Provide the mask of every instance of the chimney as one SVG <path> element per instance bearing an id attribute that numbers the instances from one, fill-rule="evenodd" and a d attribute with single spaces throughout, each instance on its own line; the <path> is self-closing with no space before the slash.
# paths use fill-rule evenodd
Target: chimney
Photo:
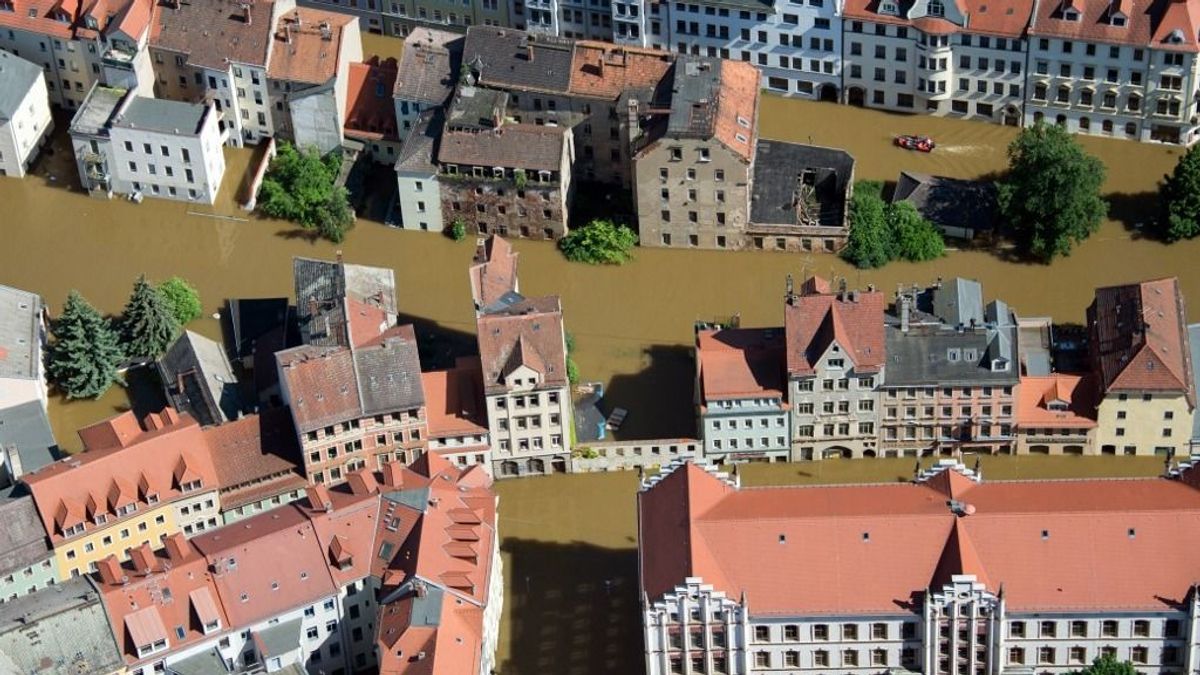
<path id="1" fill-rule="evenodd" d="M 139 574 L 148 575 L 153 571 L 154 565 L 154 556 L 153 551 L 147 542 L 138 547 L 130 550 L 130 558 L 134 566 L 134 570 Z"/>
<path id="2" fill-rule="evenodd" d="M 115 555 L 111 554 L 98 562 L 97 567 L 102 582 L 106 585 L 113 586 L 122 585 L 128 582 L 128 578 Z"/>
<path id="3" fill-rule="evenodd" d="M 251 10 L 252 4 L 249 2 L 242 2 L 241 5 L 243 20 L 246 25 L 252 25 L 252 14 Z"/>
<path id="4" fill-rule="evenodd" d="M 421 598 L 426 597 L 427 591 L 426 586 L 424 582 L 418 579 L 419 580 L 414 580 L 413 586 L 416 597 Z"/>
<path id="5" fill-rule="evenodd" d="M 401 463 L 397 461 L 389 461 L 384 464 L 382 469 L 383 473 L 384 484 L 390 487 L 398 487 L 401 483 L 401 472 L 403 467 Z"/>
<path id="6" fill-rule="evenodd" d="M 12 482 L 16 482 L 23 473 L 23 468 L 21 458 L 18 449 L 15 445 L 8 445 L 3 448 L 4 460 L 8 470 L 9 477 Z"/>
<path id="7" fill-rule="evenodd" d="M 900 308 L 901 330 L 903 332 L 908 332 L 910 319 L 911 303 L 909 296 L 905 294 L 901 294 L 899 298 Z"/>
<path id="8" fill-rule="evenodd" d="M 165 546 L 168 557 L 172 562 L 177 563 L 182 562 L 187 556 L 189 548 L 186 537 L 182 532 L 178 532 L 169 536 L 165 540 Z"/>
<path id="9" fill-rule="evenodd" d="M 534 50 L 532 45 L 526 44 L 526 60 L 530 62 L 534 61 Z"/>
<path id="10" fill-rule="evenodd" d="M 284 20 L 283 25 L 283 34 L 284 40 L 286 44 L 291 44 L 292 40 L 291 33 L 291 24 Z"/>
<path id="11" fill-rule="evenodd" d="M 322 40 L 327 41 L 332 41 L 332 32 L 331 25 L 327 21 L 323 21 L 319 24 L 319 28 Z"/>
<path id="12" fill-rule="evenodd" d="M 316 511 L 331 512 L 333 509 L 331 498 L 328 488 L 323 485 L 311 485 L 306 488 L 306 496 L 308 500 L 310 508 Z"/>

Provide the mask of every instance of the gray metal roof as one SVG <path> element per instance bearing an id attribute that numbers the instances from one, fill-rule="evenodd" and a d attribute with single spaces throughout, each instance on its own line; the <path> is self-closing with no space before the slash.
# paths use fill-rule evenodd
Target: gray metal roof
<path id="1" fill-rule="evenodd" d="M 107 135 L 109 125 L 112 118 L 123 100 L 130 92 L 124 89 L 106 87 L 97 84 L 93 88 L 73 117 L 70 127 L 70 134 Z"/>
<path id="2" fill-rule="evenodd" d="M 383 496 L 390 501 L 410 508 L 420 512 L 424 512 L 427 506 L 430 493 L 430 487 L 424 487 L 386 492 Z"/>
<path id="3" fill-rule="evenodd" d="M 262 649 L 265 657 L 279 656 L 297 649 L 300 643 L 302 619 L 297 618 L 291 621 L 280 623 L 257 632 L 258 640 Z"/>
<path id="4" fill-rule="evenodd" d="M 87 577 L 75 577 L 0 605 L 0 673 L 108 673 L 122 668 L 124 663 L 98 592 Z"/>
<path id="5" fill-rule="evenodd" d="M 464 37 L 460 34 L 420 27 L 416 27 L 406 38 L 392 95 L 398 99 L 439 106 L 443 105 L 452 93 L 457 80 L 462 59 Z"/>
<path id="6" fill-rule="evenodd" d="M 714 57 L 704 57 L 680 54 L 677 58 L 674 68 L 670 114 L 668 120 L 667 135 L 675 137 L 709 138 L 714 134 L 720 86 L 721 59 Z"/>
<path id="7" fill-rule="evenodd" d="M 30 473 L 53 463 L 57 455 L 57 444 L 45 409 L 40 401 L 35 400 L 0 409 L 0 448 L 15 448 L 21 463 L 20 473 Z"/>
<path id="8" fill-rule="evenodd" d="M 42 69 L 38 66 L 8 52 L 0 51 L 0 118 L 12 118 L 30 90 L 42 75 Z"/>
<path id="9" fill-rule="evenodd" d="M 853 177 L 855 159 L 843 150 L 778 141 L 758 140 L 752 188 L 750 221 L 755 224 L 772 225 L 798 225 L 797 199 L 800 186 L 807 178 L 811 178 L 814 196 L 819 206 L 819 225 L 830 227 L 843 227 L 845 223 L 847 189 Z"/>
<path id="10" fill-rule="evenodd" d="M 469 27 L 464 46 L 463 61 L 479 75 L 481 84 L 511 89 L 566 93 L 570 84 L 574 41 L 566 38 L 527 33 L 514 29 L 478 25 Z"/>
<path id="11" fill-rule="evenodd" d="M 176 409 L 190 414 L 206 427 L 238 418 L 243 409 L 238 381 L 221 344 L 191 331 L 185 331 L 168 349 L 157 364 L 166 395 Z"/>
<path id="12" fill-rule="evenodd" d="M 354 365 L 357 376 L 363 413 L 369 415 L 408 409 L 423 405 L 425 400 L 421 379 L 421 370 L 417 342 L 402 336 L 392 335 L 383 339 L 380 344 L 354 350 Z"/>
<path id="13" fill-rule="evenodd" d="M 976 231 L 993 230 L 998 223 L 997 192 L 995 184 L 990 182 L 965 180 L 905 171 L 900 174 L 891 202 L 908 201 L 927 219 L 941 228 L 964 228 Z"/>
<path id="14" fill-rule="evenodd" d="M 223 659 L 215 647 L 167 665 L 167 671 L 173 675 L 228 675 L 229 671 L 226 667 Z"/>
<path id="15" fill-rule="evenodd" d="M 297 322 L 303 343 L 324 346 L 349 346 L 345 332 L 346 312 L 343 300 L 347 296 L 358 301 L 371 303 L 381 307 L 394 318 L 396 312 L 396 298 L 394 272 L 390 269 L 295 257 L 293 267 Z"/>
<path id="16" fill-rule="evenodd" d="M 953 327 L 982 325 L 984 321 L 984 312 L 982 288 L 978 281 L 957 277 L 931 290 L 931 308 L 921 308 L 929 312 L 946 324 Z"/>
<path id="17" fill-rule="evenodd" d="M 4 523 L 0 530 L 0 576 L 4 576 L 51 557 L 51 552 L 43 525 L 31 496 L 23 488 L 22 495 L 0 501 L 0 522 Z"/>
<path id="18" fill-rule="evenodd" d="M 205 105 L 145 97 L 135 96 L 113 122 L 113 125 L 125 128 L 188 135 L 193 135 L 199 132 L 201 123 L 208 109 Z"/>
<path id="19" fill-rule="evenodd" d="M 440 107 L 423 112 L 403 143 L 395 166 L 396 172 L 429 175 L 436 174 L 438 170 L 434 160 L 436 156 L 438 142 L 441 136 L 445 117 Z"/>
<path id="20" fill-rule="evenodd" d="M 410 626 L 423 627 L 436 627 L 440 625 L 441 610 L 444 599 L 444 591 L 440 587 L 426 583 L 424 596 L 414 595 L 412 605 L 412 612 Z"/>
<path id="21" fill-rule="evenodd" d="M 1015 385 L 1019 378 L 1019 366 L 1010 359 L 1005 370 L 992 370 L 991 356 L 1001 346 L 992 344 L 994 340 L 1005 340 L 1011 347 L 1015 338 L 1015 326 L 993 329 L 979 329 L 959 331 L 949 327 L 923 325 L 915 326 L 905 333 L 896 325 L 887 325 L 885 329 L 887 354 L 885 386 L 943 386 L 992 384 L 1003 385 Z"/>
<path id="22" fill-rule="evenodd" d="M 42 299 L 37 294 L 6 286 L 0 285 L 0 378 L 32 379 L 39 376 L 40 367 L 43 307 Z"/>

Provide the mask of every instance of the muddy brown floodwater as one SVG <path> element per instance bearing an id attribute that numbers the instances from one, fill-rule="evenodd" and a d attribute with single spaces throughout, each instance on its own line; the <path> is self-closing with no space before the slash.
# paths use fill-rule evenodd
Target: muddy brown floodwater
<path id="1" fill-rule="evenodd" d="M 1126 226 L 1153 214 L 1155 184 L 1178 160 L 1178 148 L 1085 138 L 1082 143 L 1109 166 L 1108 192 L 1118 216 L 1068 258 L 1049 266 L 1010 263 L 985 252 L 957 252 L 925 264 L 892 264 L 881 270 L 858 273 L 831 255 L 642 249 L 632 264 L 610 268 L 566 263 L 550 243 L 518 242 L 523 292 L 562 294 L 568 330 L 577 337 L 579 368 L 586 379 L 607 382 L 610 401 L 631 411 L 621 435 L 629 437 L 693 434 L 691 345 L 694 320 L 740 314 L 745 325 L 778 324 L 786 274 L 846 275 L 852 285 L 876 284 L 881 289 L 957 275 L 981 279 L 989 297 L 1004 297 L 1023 315 L 1051 315 L 1060 321 L 1080 321 L 1094 286 L 1164 275 L 1179 275 L 1194 307 L 1200 305 L 1200 272 L 1192 262 L 1200 251 L 1200 240 L 1168 246 L 1134 237 Z M 252 151 L 227 149 L 228 172 L 219 203 L 210 207 L 147 199 L 143 204 L 92 199 L 80 192 L 62 133 L 58 134 L 55 155 L 44 159 L 28 179 L 0 179 L 0 282 L 40 292 L 57 311 L 69 289 L 76 288 L 103 311 L 119 312 L 137 273 L 158 280 L 177 273 L 191 280 L 202 293 L 206 317 L 219 309 L 226 298 L 291 295 L 290 260 L 295 255 L 332 257 L 340 247 L 348 261 L 395 268 L 402 313 L 436 324 L 442 330 L 470 333 L 474 330 L 465 269 L 472 255 L 472 242 L 455 243 L 437 234 L 402 232 L 361 220 L 342 246 L 310 242 L 287 223 L 248 216 L 233 201 Z M 901 168 L 970 178 L 1001 170 L 1014 129 L 951 120 L 904 116 L 766 96 L 762 106 L 761 135 L 846 148 L 857 158 L 859 179 L 894 180 Z M 52 404 L 55 431 L 64 447 L 78 447 L 75 429 L 128 406 L 122 391 L 115 390 L 98 401 Z M 938 150 L 929 156 L 892 148 L 891 133 L 925 133 L 938 139 Z M 215 337 L 218 322 L 205 318 L 191 328 Z"/>

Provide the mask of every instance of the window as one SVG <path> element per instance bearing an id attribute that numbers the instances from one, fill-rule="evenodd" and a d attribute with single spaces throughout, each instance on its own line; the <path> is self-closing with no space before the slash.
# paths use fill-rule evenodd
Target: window
<path id="1" fill-rule="evenodd" d="M 1073 664 L 1081 664 L 1086 663 L 1086 648 L 1079 646 L 1074 646 L 1069 649 L 1069 662 Z"/>
<path id="2" fill-rule="evenodd" d="M 770 638 L 769 627 L 765 626 L 755 626 L 754 633 L 755 641 L 760 642 L 769 642 Z"/>
<path id="3" fill-rule="evenodd" d="M 825 624 L 815 624 L 812 629 L 813 633 L 813 641 L 828 641 L 829 637 L 829 627 Z"/>
<path id="4" fill-rule="evenodd" d="M 1040 647 L 1038 654 L 1038 664 L 1053 664 L 1055 661 L 1055 648 L 1051 647 Z"/>
<path id="5" fill-rule="evenodd" d="M 1137 620 L 1133 622 L 1133 635 L 1136 637 L 1150 637 L 1150 623 L 1146 620 Z"/>
<path id="6" fill-rule="evenodd" d="M 1087 621 L 1071 621 L 1070 627 L 1071 637 L 1087 637 Z"/>
<path id="7" fill-rule="evenodd" d="M 855 624 L 844 624 L 842 627 L 842 638 L 847 641 L 858 640 L 858 626 Z"/>
<path id="8" fill-rule="evenodd" d="M 1130 653 L 1130 660 L 1135 664 L 1146 664 L 1148 661 L 1148 649 L 1143 646 L 1136 646 L 1131 648 Z"/>
<path id="9" fill-rule="evenodd" d="M 1056 637 L 1056 623 L 1053 621 L 1042 621 L 1040 624 L 1040 637 Z"/>
<path id="10" fill-rule="evenodd" d="M 1025 663 L 1025 649 L 1018 647 L 1009 648 L 1008 661 L 1009 664 L 1020 665 Z"/>
<path id="11" fill-rule="evenodd" d="M 842 652 L 842 665 L 848 667 L 856 667 L 859 661 L 857 650 L 847 649 Z"/>

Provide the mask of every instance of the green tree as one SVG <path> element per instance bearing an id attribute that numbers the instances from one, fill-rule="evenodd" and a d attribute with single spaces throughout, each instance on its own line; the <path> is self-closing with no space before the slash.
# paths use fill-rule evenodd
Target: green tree
<path id="1" fill-rule="evenodd" d="M 280 143 L 276 157 L 272 161 L 259 193 L 259 208 L 266 215 L 296 222 L 305 228 L 315 230 L 319 235 L 336 243 L 343 241 L 346 233 L 353 225 L 355 216 L 349 205 L 348 191 L 343 187 L 334 187 L 341 167 L 341 154 L 334 152 L 323 158 L 312 148 L 300 152 L 289 143 Z"/>
<path id="2" fill-rule="evenodd" d="M 202 306 L 198 292 L 188 281 L 178 276 L 174 276 L 159 284 L 156 290 L 164 299 L 180 326 L 184 325 L 200 317 L 202 313 Z"/>
<path id="3" fill-rule="evenodd" d="M 576 345 L 575 339 L 572 333 L 566 332 L 564 335 L 565 339 L 566 355 L 566 366 L 568 378 L 570 384 L 577 384 L 580 377 L 578 367 L 573 357 Z"/>
<path id="4" fill-rule="evenodd" d="M 1131 663 L 1127 661 L 1123 662 L 1117 660 L 1115 657 L 1106 655 L 1097 657 L 1090 666 L 1074 672 L 1070 675 L 1137 675 L 1137 671 Z"/>
<path id="5" fill-rule="evenodd" d="M 592 264 L 622 264 L 632 259 L 631 249 L 637 244 L 637 235 L 629 228 L 607 219 L 596 219 L 585 226 L 572 231 L 558 243 L 567 260 Z"/>
<path id="6" fill-rule="evenodd" d="M 850 230 L 847 244 L 841 251 L 841 257 L 859 268 L 876 268 L 882 266 L 892 259 L 893 243 L 887 221 L 885 204 L 882 198 L 882 183 L 864 181 L 855 184 L 850 204 Z"/>
<path id="7" fill-rule="evenodd" d="M 150 285 L 143 274 L 136 280 L 130 297 L 124 309 L 120 323 L 121 335 L 126 353 L 129 357 L 156 358 L 162 355 L 180 331 L 180 326 L 170 306 L 161 294 Z"/>
<path id="8" fill-rule="evenodd" d="M 929 221 L 925 219 L 911 203 L 902 201 L 887 206 L 887 223 L 893 245 L 893 258 L 917 262 L 935 259 L 944 255 L 944 242 L 940 230 Z"/>
<path id="9" fill-rule="evenodd" d="M 1162 213 L 1157 225 L 1159 235 L 1164 239 L 1171 242 L 1187 238 L 1192 238 L 1200 234 L 1200 150 L 1200 146 L 1192 146 L 1180 159 L 1171 175 L 1167 176 L 1160 189 L 1160 201 Z"/>
<path id="10" fill-rule="evenodd" d="M 456 218 L 451 224 L 448 234 L 456 242 L 464 240 L 466 237 L 467 232 L 465 222 L 460 218 Z"/>
<path id="11" fill-rule="evenodd" d="M 117 334 L 110 322 L 103 317 L 76 291 L 72 290 L 68 296 L 61 315 L 52 322 L 51 329 L 54 340 L 47 349 L 47 369 L 51 378 L 68 399 L 100 397 L 118 378 L 118 368 L 124 358 Z"/>
<path id="12" fill-rule="evenodd" d="M 1106 169 L 1098 159 L 1084 152 L 1080 145 L 1060 126 L 1038 123 L 1022 130 L 1008 148 L 1009 171 L 999 185 L 999 204 L 1001 215 L 1012 229 L 1019 251 L 1047 263 L 1059 255 L 1068 255 L 1072 248 L 1097 230 L 1108 209 L 1107 203 L 1099 196 Z"/>

